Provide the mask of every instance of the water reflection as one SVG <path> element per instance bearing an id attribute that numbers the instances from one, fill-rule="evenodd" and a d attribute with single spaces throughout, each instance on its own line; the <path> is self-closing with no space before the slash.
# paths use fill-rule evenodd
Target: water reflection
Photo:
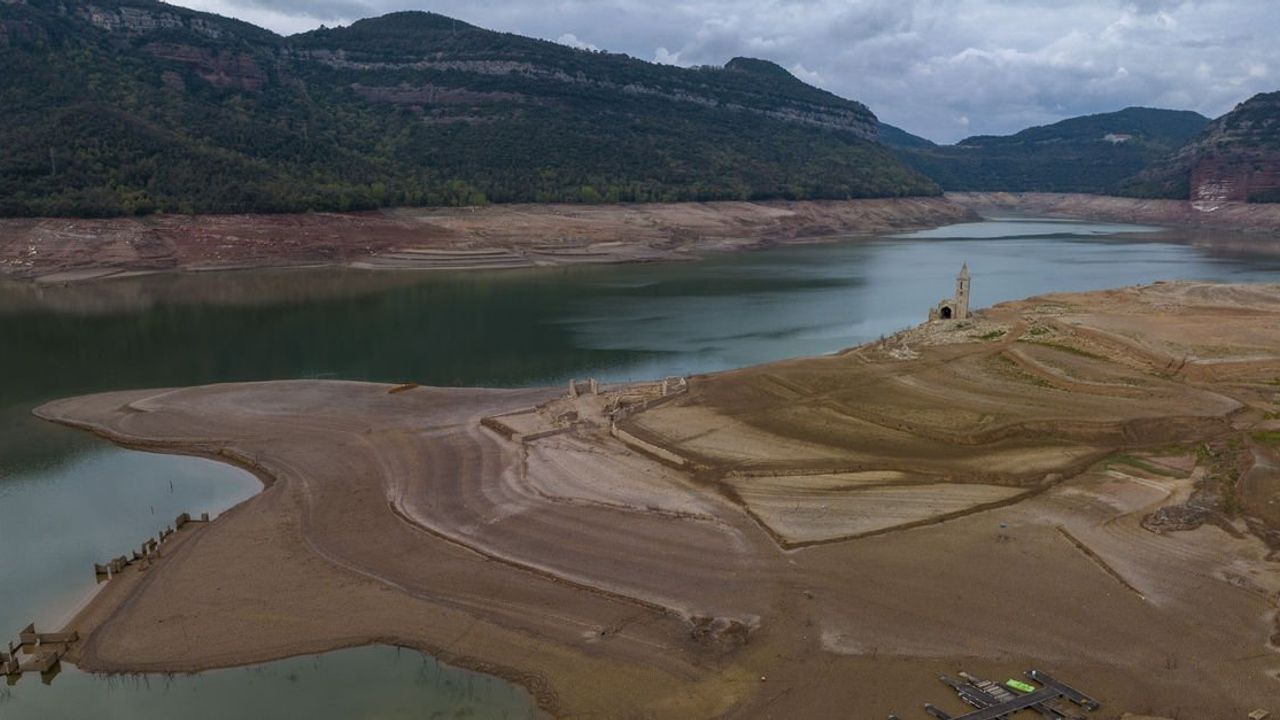
<path id="1" fill-rule="evenodd" d="M 544 717 L 534 709 L 526 692 L 500 679 L 449 666 L 419 652 L 389 647 L 364 647 L 240 668 L 210 671 L 196 675 L 145 675 L 97 676 L 66 667 L 52 686 L 43 686 L 29 676 L 13 687 L 0 689 L 0 716 L 20 718 L 83 718 L 91 708 L 93 717 L 105 720 L 147 718 L 182 718 L 190 720 L 237 718 L 487 718 L 517 720 Z"/>
<path id="2" fill-rule="evenodd" d="M 60 625 L 94 590 L 93 564 L 105 562 L 155 535 L 181 512 L 217 514 L 257 492 L 261 486 L 252 474 L 225 464 L 204 459 L 119 450 L 77 431 L 33 422 L 40 432 L 70 440 L 60 446 L 64 452 L 27 465 L 20 456 L 14 464 L 5 456 L 6 476 L 0 479 L 0 525 L 6 538 L 12 538 L 0 560 L 0 636 L 10 636 L 30 621 L 43 628 Z"/>

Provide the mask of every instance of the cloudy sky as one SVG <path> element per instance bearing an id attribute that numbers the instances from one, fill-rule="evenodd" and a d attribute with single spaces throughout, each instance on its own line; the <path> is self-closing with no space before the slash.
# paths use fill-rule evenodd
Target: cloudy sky
<path id="1" fill-rule="evenodd" d="M 1196 110 L 1214 118 L 1255 93 L 1280 89 L 1280 0 L 176 0 L 181 5 L 235 17 L 287 34 L 403 9 L 432 10 L 481 26 L 678 65 L 721 64 L 737 54 L 774 60 L 808 82 L 869 105 L 883 120 L 942 143 L 974 134 L 1006 133 L 1068 117 L 1138 105 Z"/>

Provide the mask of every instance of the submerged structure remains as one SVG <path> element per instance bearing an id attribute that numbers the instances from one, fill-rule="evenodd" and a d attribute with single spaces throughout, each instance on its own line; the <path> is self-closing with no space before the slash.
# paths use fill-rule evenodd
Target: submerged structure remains
<path id="1" fill-rule="evenodd" d="M 929 321 L 944 320 L 960 320 L 969 318 L 970 286 L 970 274 L 966 261 L 956 279 L 955 292 L 953 297 L 939 301 L 937 305 L 929 311 Z"/>
<path id="2" fill-rule="evenodd" d="M 1071 705 L 1090 711 L 1099 710 L 1099 703 L 1072 687 L 1054 679 L 1045 673 L 1034 669 L 1026 672 L 1025 677 L 1039 686 L 1011 679 L 1002 684 L 974 677 L 961 671 L 959 679 L 944 675 L 939 678 L 954 690 L 962 701 L 978 709 L 956 717 L 928 703 L 924 705 L 925 712 L 938 720 L 995 720 L 1012 717 L 1025 710 L 1037 713 L 1042 717 L 1058 720 L 1084 720 L 1084 716 L 1076 713 Z M 890 716 L 890 720 L 898 720 L 897 716 Z"/>

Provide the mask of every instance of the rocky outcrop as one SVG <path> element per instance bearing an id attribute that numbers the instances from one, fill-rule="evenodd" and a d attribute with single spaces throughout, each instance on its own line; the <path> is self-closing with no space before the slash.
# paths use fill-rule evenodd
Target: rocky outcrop
<path id="1" fill-rule="evenodd" d="M 374 102 L 416 107 L 426 106 L 459 105 L 463 106 L 524 101 L 525 97 L 517 93 L 472 91 L 464 88 L 443 87 L 429 83 L 416 86 L 405 84 L 391 87 L 381 86 L 368 86 L 357 83 L 350 85 L 353 91 L 365 99 Z"/>
<path id="2" fill-rule="evenodd" d="M 193 68 L 202 79 L 217 87 L 233 87 L 255 91 L 261 90 L 268 81 L 267 73 L 246 53 L 237 53 L 226 50 L 216 52 L 187 45 L 167 43 L 149 43 L 143 50 L 157 58 L 178 62 Z"/>
<path id="3" fill-rule="evenodd" d="M 1280 92 L 1256 95 L 1208 125 L 1200 135 L 1171 156 L 1144 170 L 1120 186 L 1123 193 L 1146 197 L 1187 199 L 1204 209 L 1212 210 L 1223 203 L 1236 202 L 1269 203 L 1280 202 Z"/>
<path id="4" fill-rule="evenodd" d="M 1223 202 L 1280 202 L 1280 152 L 1257 151 L 1238 151 L 1225 155 L 1211 154 L 1195 161 L 1190 171 L 1190 199 L 1194 202 L 1212 205 Z"/>
<path id="5" fill-rule="evenodd" d="M 90 4 L 78 9 L 77 14 L 99 28 L 113 32 L 119 32 L 131 35 L 141 35 L 165 29 L 186 29 L 207 38 L 217 39 L 225 36 L 226 32 L 213 22 L 201 17 L 185 17 L 177 12 L 139 7 L 124 6 L 113 8 L 105 8 Z"/>

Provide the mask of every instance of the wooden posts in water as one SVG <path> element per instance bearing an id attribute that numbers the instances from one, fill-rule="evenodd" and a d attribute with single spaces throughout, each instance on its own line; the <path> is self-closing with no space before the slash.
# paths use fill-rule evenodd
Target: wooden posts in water
<path id="1" fill-rule="evenodd" d="M 7 645 L 8 653 L 0 652 L 0 674 L 8 676 L 21 674 L 19 658 L 19 654 L 21 650 L 21 643 L 15 645 L 12 641 L 8 641 Z"/>
<path id="2" fill-rule="evenodd" d="M 130 565 L 138 564 L 140 570 L 144 570 L 160 557 L 160 545 L 186 526 L 195 522 L 206 523 L 210 522 L 209 512 L 201 513 L 198 520 L 192 517 L 190 513 L 184 512 L 176 517 L 173 526 L 162 529 L 157 537 L 147 539 L 140 545 L 138 550 L 132 550 L 129 556 L 122 555 L 109 561 L 105 564 L 93 563 L 95 577 L 100 581 L 117 575 Z"/>
<path id="3" fill-rule="evenodd" d="M 198 520 L 194 518 L 188 513 L 184 512 L 177 516 L 175 520 L 174 527 L 175 531 L 190 523 L 196 522 L 209 523 L 209 512 L 202 512 Z"/>
<path id="4" fill-rule="evenodd" d="M 46 683 L 50 682 L 59 669 L 59 662 L 67 650 L 67 646 L 79 640 L 78 633 L 74 631 L 62 633 L 37 633 L 34 623 L 30 623 L 20 631 L 18 643 L 8 642 L 6 652 L 0 650 L 0 674 L 12 678 L 27 672 L 39 672 Z M 26 660 L 20 658 L 24 653 L 28 656 Z"/>
<path id="5" fill-rule="evenodd" d="M 16 663 L 7 652 L 0 651 L 0 675 L 7 676 L 17 674 L 18 670 Z"/>
<path id="6" fill-rule="evenodd" d="M 20 672 L 38 672 L 42 674 L 50 672 L 59 662 L 63 653 L 59 652 L 41 652 L 35 654 L 32 659 L 25 663 L 20 668 Z"/>

